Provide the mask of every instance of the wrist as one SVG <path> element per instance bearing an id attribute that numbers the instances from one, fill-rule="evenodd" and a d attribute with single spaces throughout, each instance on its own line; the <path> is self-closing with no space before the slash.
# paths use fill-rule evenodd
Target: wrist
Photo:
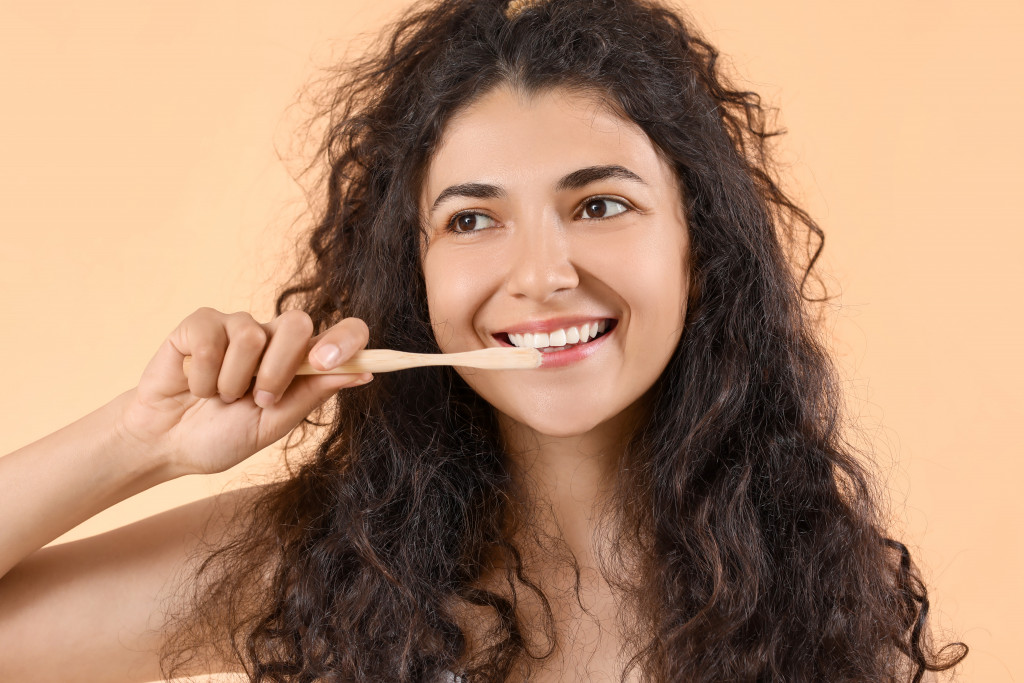
<path id="1" fill-rule="evenodd" d="M 136 430 L 129 427 L 129 414 L 137 404 L 136 397 L 137 389 L 132 389 L 121 394 L 97 411 L 99 429 L 103 439 L 102 447 L 109 457 L 108 461 L 119 471 L 146 488 L 189 474 L 171 454 L 171 449 L 159 439 L 154 441 L 141 437 Z"/>

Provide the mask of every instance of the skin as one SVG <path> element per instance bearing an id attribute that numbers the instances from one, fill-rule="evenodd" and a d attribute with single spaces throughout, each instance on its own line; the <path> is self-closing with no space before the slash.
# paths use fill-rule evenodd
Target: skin
<path id="1" fill-rule="evenodd" d="M 201 544 L 212 543 L 244 516 L 255 489 L 233 491 L 192 503 L 94 537 L 43 548 L 45 544 L 101 511 L 144 490 L 183 475 L 222 472 L 285 435 L 313 410 L 340 389 L 371 381 L 371 375 L 294 376 L 296 367 L 305 359 L 321 370 L 339 365 L 368 342 L 364 322 L 347 318 L 315 338 L 307 314 L 292 311 L 262 325 L 245 313 L 228 314 L 203 307 L 182 321 L 157 351 L 136 386 L 87 416 L 0 459 L 0 517 L 8 521 L 0 527 L 0 680 L 119 682 L 161 679 L 158 656 L 165 610 L 194 567 L 192 554 Z M 230 670 L 239 664 L 232 661 L 195 662 L 187 675 Z M 194 361 L 186 377 L 181 364 L 187 354 Z"/>
<path id="2" fill-rule="evenodd" d="M 557 650 L 531 674 L 530 680 L 618 680 L 620 639 L 616 599 L 598 567 L 602 548 L 598 508 L 613 482 L 616 464 L 628 434 L 645 407 L 644 396 L 665 368 L 681 337 L 688 290 L 688 233 L 677 177 L 641 129 L 589 95 L 557 89 L 528 94 L 501 86 L 474 102 L 450 122 L 428 169 L 419 201 L 426 229 L 422 257 L 428 303 L 437 341 L 445 353 L 504 345 L 500 333 L 540 323 L 540 327 L 564 327 L 567 320 L 614 319 L 615 327 L 591 355 L 565 366 L 513 371 L 458 370 L 467 383 L 497 410 L 510 467 L 522 485 L 541 535 L 517 539 L 530 572 L 548 593 L 559 630 Z M 580 564 L 582 585 L 577 602 L 573 574 L 545 537 L 560 539 Z M 628 169 L 629 173 L 592 173 L 590 182 L 566 183 L 573 173 L 594 168 Z M 528 620 L 541 612 L 526 595 L 522 607 Z M 498 571 L 491 588 L 504 590 Z M 547 642 L 536 642 L 536 650 L 545 651 Z"/>
<path id="3" fill-rule="evenodd" d="M 584 566 L 583 612 L 569 594 L 565 575 L 527 547 L 527 561 L 553 599 L 556 620 L 568 628 L 555 655 L 530 680 L 567 680 L 575 670 L 587 681 L 616 677 L 615 600 L 592 571 L 595 507 L 623 438 L 643 406 L 643 396 L 664 368 L 681 334 L 687 283 L 687 232 L 675 177 L 640 130 L 590 98 L 557 90 L 528 97 L 501 88 L 481 98 L 452 121 L 429 171 L 423 197 L 428 236 L 422 257 L 432 317 L 443 350 L 458 351 L 497 345 L 492 333 L 512 325 L 567 315 L 614 319 L 618 325 L 591 356 L 573 365 L 529 371 L 465 373 L 466 381 L 498 410 L 511 465 L 544 515 L 542 527 L 560 536 Z M 254 490 L 224 493 L 85 540 L 42 548 L 70 528 L 136 493 L 183 475 L 224 471 L 280 438 L 338 390 L 370 381 L 370 375 L 295 376 L 303 359 L 325 371 L 342 363 L 367 344 L 366 325 L 349 318 L 315 337 L 308 315 L 292 311 L 264 324 L 247 315 L 203 308 L 190 315 L 168 336 L 134 388 L 62 430 L 1 458 L 0 548 L 0 679 L 48 681 L 148 681 L 159 677 L 158 651 L 167 602 L 189 575 L 199 541 L 212 543 L 244 517 Z M 570 189 L 557 187 L 568 173 L 595 166 L 622 166 L 643 180 L 607 178 Z M 471 181 L 500 187 L 503 196 L 485 200 L 450 197 L 433 212 L 428 210 L 443 189 Z M 477 234 L 458 236 L 443 231 L 449 215 L 463 209 L 481 212 L 495 221 Z M 600 203 L 606 219 L 579 209 L 598 194 L 623 204 Z M 237 667 L 236 662 L 195 662 L 194 674 Z M 187 376 L 181 364 L 186 355 L 194 358 Z"/>
<path id="4" fill-rule="evenodd" d="M 567 319 L 615 319 L 615 327 L 595 353 L 569 366 L 522 371 L 458 370 L 471 387 L 497 409 L 511 457 L 523 472 L 546 484 L 548 498 L 569 496 L 563 486 L 584 482 L 590 494 L 612 469 L 613 456 L 642 407 L 642 398 L 666 366 L 681 336 L 688 286 L 688 235 L 677 177 L 640 128 L 616 114 L 594 97 L 561 89 L 525 94 L 502 86 L 480 98 L 451 121 L 428 168 L 420 200 L 427 231 L 422 260 L 431 317 L 438 343 L 446 353 L 503 345 L 494 334 L 539 321 Z M 571 188 L 559 187 L 559 181 L 578 170 L 596 167 L 622 167 L 637 177 L 606 177 Z M 451 195 L 444 190 L 469 183 L 493 185 L 497 196 L 485 198 Z M 474 214 L 456 225 L 463 233 L 449 229 L 453 216 Z"/>
<path id="5" fill-rule="evenodd" d="M 480 98 L 451 122 L 429 170 L 421 199 L 427 232 L 422 261 L 438 342 L 446 352 L 498 345 L 493 333 L 525 321 L 567 316 L 614 318 L 618 325 L 594 354 L 573 365 L 529 371 L 463 373 L 467 382 L 497 409 L 510 464 L 539 512 L 541 531 L 560 537 L 582 567 L 579 603 L 564 567 L 519 538 L 529 572 L 551 599 L 559 647 L 530 674 L 529 681 L 618 681 L 621 668 L 616 598 L 596 568 L 595 513 L 624 438 L 644 407 L 643 396 L 664 368 L 681 335 L 688 277 L 687 231 L 676 179 L 642 132 L 591 97 L 558 90 L 531 95 L 500 88 Z M 224 313 L 203 307 L 182 321 L 159 349 L 135 387 L 80 420 L 0 459 L 0 666 L 0 680 L 119 682 L 158 680 L 164 609 L 193 569 L 193 552 L 222 537 L 244 516 L 258 490 L 229 491 L 87 539 L 42 548 L 70 528 L 136 493 L 183 475 L 223 471 L 280 438 L 338 390 L 370 381 L 370 375 L 294 376 L 302 359 L 325 371 L 343 363 L 368 342 L 365 323 L 349 318 L 314 337 L 308 315 L 293 311 L 261 324 L 245 313 Z M 615 177 L 568 189 L 558 186 L 567 174 L 597 165 L 627 168 L 644 182 Z M 450 197 L 430 211 L 444 189 L 469 182 L 492 184 L 502 191 L 489 198 Z M 452 214 L 462 210 L 483 214 L 466 221 L 480 232 L 458 236 L 444 230 Z M 626 212 L 602 203 L 606 219 L 582 210 L 594 196 L 617 198 L 632 207 Z M 232 670 L 238 662 L 195 661 L 186 675 Z M 484 628 L 469 612 L 465 621 L 471 646 Z M 528 624 L 540 609 L 526 592 L 520 604 Z M 187 377 L 181 365 L 186 354 L 194 358 Z M 542 640 L 531 650 L 542 653 L 548 644 Z"/>

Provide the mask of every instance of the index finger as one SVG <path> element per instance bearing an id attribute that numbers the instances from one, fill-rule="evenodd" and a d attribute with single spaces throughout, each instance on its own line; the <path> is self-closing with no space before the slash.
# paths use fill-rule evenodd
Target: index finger
<path id="1" fill-rule="evenodd" d="M 307 358 L 314 368 L 324 371 L 332 369 L 350 358 L 359 350 L 365 348 L 368 342 L 369 334 L 368 328 L 365 322 L 358 318 L 346 318 L 312 339 L 313 344 Z"/>

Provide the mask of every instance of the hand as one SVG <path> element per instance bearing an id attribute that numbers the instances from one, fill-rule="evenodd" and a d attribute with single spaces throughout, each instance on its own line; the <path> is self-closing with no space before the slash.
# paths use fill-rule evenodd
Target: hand
<path id="1" fill-rule="evenodd" d="M 315 338 L 311 319 L 302 311 L 289 311 L 263 325 L 246 313 L 227 314 L 203 307 L 186 318 L 168 337 L 144 372 L 139 384 L 126 400 L 118 431 L 130 445 L 151 457 L 157 457 L 177 474 L 222 472 L 284 436 L 318 406 L 341 389 L 367 383 L 373 375 L 353 374 L 296 376 L 297 367 L 306 359 L 318 370 L 328 370 L 344 362 L 367 344 L 368 330 L 363 320 L 347 318 Z M 187 378 L 183 372 L 183 358 L 193 356 Z"/>

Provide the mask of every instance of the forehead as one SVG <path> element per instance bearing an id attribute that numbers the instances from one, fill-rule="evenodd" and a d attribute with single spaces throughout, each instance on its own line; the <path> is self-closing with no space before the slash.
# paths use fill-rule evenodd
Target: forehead
<path id="1" fill-rule="evenodd" d="M 595 165 L 621 165 L 637 173 L 648 182 L 673 182 L 673 174 L 645 133 L 633 122 L 622 117 L 595 95 L 557 88 L 527 94 L 504 86 L 490 91 L 455 116 L 446 126 L 439 145 L 428 165 L 420 200 L 428 204 L 448 185 L 467 182 L 491 182 L 510 188 L 535 182 L 554 182 L 573 170 Z"/>

